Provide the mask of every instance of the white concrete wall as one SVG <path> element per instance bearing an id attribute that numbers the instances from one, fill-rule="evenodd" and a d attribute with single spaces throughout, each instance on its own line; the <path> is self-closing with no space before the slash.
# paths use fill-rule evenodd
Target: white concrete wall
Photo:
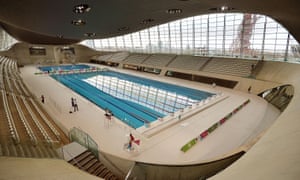
<path id="1" fill-rule="evenodd" d="M 265 64 L 261 71 L 256 78 L 266 81 L 272 81 L 284 84 L 290 84 L 294 86 L 295 90 L 294 96 L 290 104 L 266 133 L 243 157 L 225 170 L 217 175 L 211 178 L 213 180 L 233 180 L 231 179 L 256 180 L 286 180 L 299 179 L 300 175 L 300 110 L 300 65 L 280 62 L 265 62 Z"/>
<path id="2" fill-rule="evenodd" d="M 60 52 L 60 48 L 64 46 L 41 45 L 36 45 L 25 43 L 16 43 L 12 48 L 7 51 L 3 52 L 0 53 L 0 55 L 4 56 L 8 56 L 12 58 L 17 60 L 19 65 L 36 64 L 40 63 L 41 64 L 52 64 L 67 63 L 88 62 L 92 56 L 101 54 L 101 52 L 94 50 L 82 45 L 71 45 L 68 47 L 73 47 L 75 51 L 75 54 L 71 59 L 67 57 L 62 53 Z M 31 46 L 35 46 L 44 47 L 46 50 L 46 55 L 30 55 L 29 50 Z"/>

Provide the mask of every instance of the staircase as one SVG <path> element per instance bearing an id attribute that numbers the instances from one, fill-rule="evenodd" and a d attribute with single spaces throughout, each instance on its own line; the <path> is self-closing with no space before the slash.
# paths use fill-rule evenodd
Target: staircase
<path id="1" fill-rule="evenodd" d="M 120 179 L 116 176 L 99 161 L 96 156 L 93 155 L 93 153 L 87 150 L 88 151 L 85 151 L 74 158 L 68 161 L 68 162 L 74 166 L 78 167 L 78 168 L 87 172 L 91 174 L 102 178 L 108 180 L 116 180 Z"/>

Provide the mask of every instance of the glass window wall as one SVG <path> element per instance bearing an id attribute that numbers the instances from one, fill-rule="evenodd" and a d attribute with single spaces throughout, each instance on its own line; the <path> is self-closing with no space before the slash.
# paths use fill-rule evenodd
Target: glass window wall
<path id="1" fill-rule="evenodd" d="M 299 44 L 285 28 L 272 19 L 264 15 L 235 13 L 217 14 L 201 15 L 182 19 L 156 26 L 140 31 L 134 33 L 107 39 L 87 40 L 82 43 L 100 50 L 107 50 L 124 51 L 150 53 L 185 54 L 199 56 L 212 56 L 233 57 L 249 59 L 260 59 L 280 61 L 300 62 L 300 49 Z"/>

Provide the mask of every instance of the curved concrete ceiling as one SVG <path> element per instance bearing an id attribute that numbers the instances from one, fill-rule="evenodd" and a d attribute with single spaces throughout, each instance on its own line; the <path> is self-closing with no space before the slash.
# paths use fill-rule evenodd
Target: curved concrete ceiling
<path id="1" fill-rule="evenodd" d="M 300 41 L 300 13 L 299 9 L 300 1 L 294 0 L 255 0 L 249 1 L 233 0 L 229 1 L 221 0 L 129 0 L 111 0 L 107 1 L 85 0 L 62 1 L 60 0 L 30 0 L 14 1 L 0 0 L 0 23 L 12 36 L 21 41 L 38 44 L 69 44 L 81 41 L 86 39 L 105 38 L 129 33 L 174 20 L 196 15 L 219 12 L 218 10 L 212 10 L 225 5 L 234 9 L 229 12 L 242 12 L 263 14 L 272 17 L 286 27 L 295 38 Z M 87 4 L 91 8 L 89 12 L 78 14 L 73 11 L 74 7 L 81 4 Z M 73 25 L 71 22 L 79 19 L 84 21 L 85 25 L 79 26 Z M 170 9 L 181 9 L 182 13 L 176 14 L 172 14 L 165 12 Z M 93 33 L 93 37 L 87 36 L 86 33 Z"/>

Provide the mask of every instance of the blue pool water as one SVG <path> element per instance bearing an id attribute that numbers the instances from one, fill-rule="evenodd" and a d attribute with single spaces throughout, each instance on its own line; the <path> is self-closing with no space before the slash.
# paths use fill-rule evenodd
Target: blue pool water
<path id="1" fill-rule="evenodd" d="M 92 72 L 76 74 L 68 74 L 62 75 L 56 74 L 51 76 L 55 79 L 86 98 L 103 109 L 107 109 L 111 110 L 115 117 L 116 117 L 134 128 L 138 128 L 148 123 L 155 121 L 159 118 L 163 117 L 170 113 L 174 112 L 193 104 L 214 94 L 193 89 L 161 82 L 112 71 L 100 71 L 98 72 Z M 81 65 L 78 67 L 67 67 L 70 68 L 77 68 L 91 68 L 86 65 Z M 66 66 L 60 66 L 59 69 L 64 71 Z M 43 68 L 47 71 L 46 67 Z"/>
<path id="2" fill-rule="evenodd" d="M 53 66 L 43 66 L 39 67 L 40 70 L 45 72 L 52 71 L 67 70 L 74 70 L 85 69 L 89 69 L 90 67 L 90 66 L 82 64 L 77 64 L 79 65 L 69 65 Z"/>

